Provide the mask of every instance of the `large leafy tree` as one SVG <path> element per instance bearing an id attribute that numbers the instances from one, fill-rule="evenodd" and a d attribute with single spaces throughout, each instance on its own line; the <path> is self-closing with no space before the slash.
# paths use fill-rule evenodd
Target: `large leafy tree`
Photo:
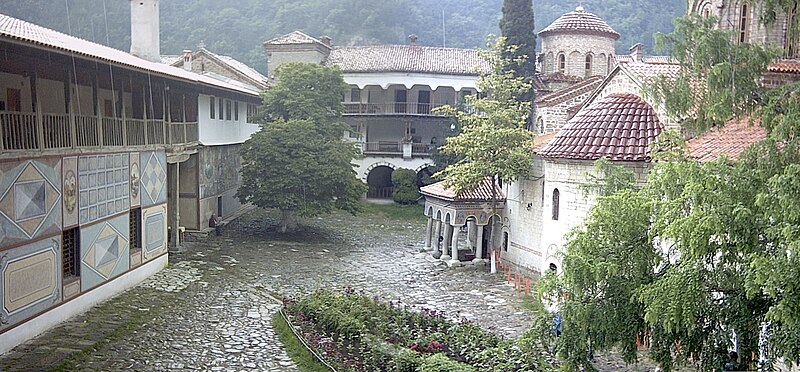
<path id="1" fill-rule="evenodd" d="M 516 77 L 507 67 L 512 62 L 505 58 L 502 52 L 508 49 L 500 37 L 483 56 L 489 63 L 492 68 L 489 73 L 481 75 L 478 82 L 479 89 L 488 94 L 481 96 L 467 96 L 467 109 L 458 109 L 454 107 L 444 107 L 442 111 L 456 120 L 461 130 L 459 134 L 449 138 L 441 148 L 442 154 L 454 156 L 459 159 L 434 175 L 437 178 L 444 179 L 445 185 L 459 192 L 475 188 L 489 177 L 493 180 L 499 178 L 505 181 L 513 181 L 528 174 L 532 166 L 532 156 L 531 151 L 534 135 L 525 129 L 526 119 L 530 110 L 530 102 L 520 101 L 514 98 L 519 94 L 529 89 L 530 85 L 522 78 Z M 492 197 L 493 216 L 496 212 L 496 195 Z M 492 273 L 496 270 L 495 254 L 492 254 Z M 492 228 L 490 241 L 494 241 L 495 228 Z"/>
<path id="2" fill-rule="evenodd" d="M 285 232 L 295 228 L 295 216 L 309 217 L 339 209 L 354 213 L 358 211 L 358 202 L 366 187 L 357 177 L 351 162 L 360 153 L 352 144 L 343 140 L 341 134 L 345 126 L 339 120 L 341 112 L 341 96 L 347 87 L 339 70 L 312 64 L 290 63 L 280 67 L 276 73 L 278 82 L 263 94 L 264 104 L 261 109 L 268 121 L 262 125 L 262 130 L 245 143 L 242 150 L 243 165 L 242 184 L 236 196 L 243 202 L 249 202 L 263 208 L 275 208 L 281 211 L 281 231 Z"/>
<path id="3" fill-rule="evenodd" d="M 717 370 L 730 361 L 740 369 L 764 368 L 781 355 L 791 362 L 800 362 L 800 292 L 796 283 L 800 261 L 796 254 L 800 241 L 800 218 L 795 207 L 800 194 L 797 181 L 800 158 L 800 94 L 797 82 L 778 90 L 734 93 L 729 84 L 749 87 L 763 71 L 769 52 L 755 45 L 735 46 L 700 19 L 680 20 L 675 34 L 670 35 L 672 50 L 690 77 L 683 83 L 699 92 L 693 95 L 660 93 L 670 109 L 682 106 L 700 116 L 687 118 L 686 124 L 693 128 L 709 127 L 737 114 L 748 114 L 767 129 L 770 137 L 745 152 L 736 162 L 727 158 L 701 164 L 681 156 L 667 156 L 670 161 L 656 164 L 644 189 L 636 191 L 625 190 L 600 198 L 583 227 L 576 231 L 567 245 L 563 276 L 545 286 L 551 293 L 565 293 L 561 297 L 565 331 L 558 348 L 568 367 L 590 366 L 584 352 L 590 343 L 597 348 L 621 348 L 628 362 L 636 359 L 632 335 L 647 333 L 652 341 L 651 357 L 667 370 L 690 358 L 704 370 Z M 682 23 L 693 23 L 707 30 L 702 32 L 683 28 Z M 738 360 L 730 360 L 728 350 L 738 349 Z M 728 75 L 734 68 L 743 73 L 734 78 Z M 738 50 L 724 54 L 710 49 Z M 739 51 L 750 57 L 742 61 Z M 769 349 L 759 346 L 766 339 Z"/>

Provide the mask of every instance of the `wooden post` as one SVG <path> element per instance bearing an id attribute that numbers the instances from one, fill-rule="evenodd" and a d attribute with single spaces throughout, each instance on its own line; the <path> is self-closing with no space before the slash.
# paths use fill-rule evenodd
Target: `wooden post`
<path id="1" fill-rule="evenodd" d="M 66 70 L 64 85 L 65 105 L 65 110 L 69 117 L 70 132 L 71 136 L 71 142 L 72 148 L 77 148 L 77 126 L 73 110 L 72 111 L 71 89 L 72 73 L 70 70 Z"/>
<path id="2" fill-rule="evenodd" d="M 95 73 L 92 80 L 92 87 L 93 109 L 93 113 L 97 119 L 97 130 L 98 140 L 97 142 L 99 146 L 105 146 L 103 122 L 101 111 L 98 107 L 99 96 L 98 93 L 99 86 L 97 73 Z"/>
<path id="3" fill-rule="evenodd" d="M 36 124 L 38 148 L 39 150 L 45 149 L 44 136 L 44 132 L 43 117 L 41 109 L 41 105 L 40 100 L 38 95 L 37 82 L 37 76 L 35 72 L 30 76 L 30 85 L 32 104 L 32 108 L 36 115 Z"/>
<path id="4" fill-rule="evenodd" d="M 118 91 L 118 96 L 119 96 L 118 100 L 120 106 L 120 110 L 118 112 L 122 125 L 123 146 L 128 146 L 127 126 L 125 104 L 124 100 L 125 84 L 125 79 L 123 78 L 120 82 L 120 88 Z"/>

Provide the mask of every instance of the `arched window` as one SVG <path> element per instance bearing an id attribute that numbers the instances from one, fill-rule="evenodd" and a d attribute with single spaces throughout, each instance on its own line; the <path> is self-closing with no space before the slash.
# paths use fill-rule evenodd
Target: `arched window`
<path id="1" fill-rule="evenodd" d="M 566 58 L 564 54 L 562 53 L 558 55 L 558 72 L 564 73 L 563 72 L 565 71 L 566 67 Z"/>
<path id="2" fill-rule="evenodd" d="M 559 218 L 559 205 L 560 193 L 558 189 L 557 188 L 553 190 L 552 203 L 552 220 L 558 220 Z"/>
<path id="3" fill-rule="evenodd" d="M 748 13 L 749 9 L 747 4 L 742 4 L 740 10 L 739 35 L 738 39 L 739 43 L 743 43 L 748 42 L 749 32 L 749 20 Z"/>
<path id="4" fill-rule="evenodd" d="M 588 77 L 592 75 L 592 56 L 591 54 L 587 54 L 585 58 L 585 76 Z"/>
<path id="5" fill-rule="evenodd" d="M 542 116 L 537 119 L 537 130 L 539 134 L 543 134 L 544 132 L 544 124 Z"/>
<path id="6" fill-rule="evenodd" d="M 503 248 L 503 251 L 507 252 L 508 250 L 508 243 L 509 237 L 508 232 L 504 232 L 503 235 L 503 240 L 502 244 Z"/>

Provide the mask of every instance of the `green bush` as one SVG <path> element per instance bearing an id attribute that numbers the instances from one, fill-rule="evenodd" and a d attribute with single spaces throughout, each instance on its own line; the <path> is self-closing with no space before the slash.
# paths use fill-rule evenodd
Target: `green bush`
<path id="1" fill-rule="evenodd" d="M 470 366 L 450 359 L 445 355 L 441 353 L 437 353 L 426 357 L 422 363 L 418 366 L 417 371 L 420 372 L 474 372 L 475 370 Z"/>
<path id="2" fill-rule="evenodd" d="M 401 168 L 395 170 L 392 172 L 393 194 L 393 199 L 396 203 L 405 205 L 416 204 L 419 197 L 420 196 L 417 184 L 417 175 L 413 170 Z"/>
<path id="3" fill-rule="evenodd" d="M 397 354 L 394 359 L 395 369 L 398 372 L 416 372 L 423 363 L 423 356 L 416 352 L 406 349 Z"/>

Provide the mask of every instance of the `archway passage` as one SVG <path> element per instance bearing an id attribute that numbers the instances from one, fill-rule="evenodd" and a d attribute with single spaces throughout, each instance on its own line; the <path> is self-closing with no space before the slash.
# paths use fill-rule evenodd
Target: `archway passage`
<path id="1" fill-rule="evenodd" d="M 434 169 L 432 166 L 428 166 L 421 169 L 417 172 L 417 187 L 423 187 L 436 182 L 433 178 Z"/>
<path id="2" fill-rule="evenodd" d="M 380 199 L 391 199 L 393 194 L 393 186 L 391 178 L 393 170 L 391 167 L 385 166 L 378 166 L 369 171 L 367 178 L 367 183 L 368 187 L 367 198 Z"/>

